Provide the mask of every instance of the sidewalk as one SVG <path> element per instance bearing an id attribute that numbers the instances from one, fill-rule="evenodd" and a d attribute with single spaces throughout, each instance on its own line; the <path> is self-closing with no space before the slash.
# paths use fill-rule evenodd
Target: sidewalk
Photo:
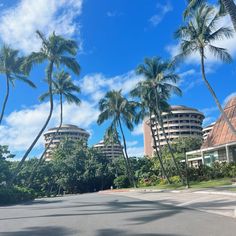
<path id="1" fill-rule="evenodd" d="M 111 194 L 125 196 L 142 200 L 155 201 L 175 206 L 184 207 L 206 212 L 232 217 L 236 219 L 236 192 L 232 192 L 228 191 L 221 187 L 217 188 L 197 189 L 171 190 L 146 189 L 131 189 L 111 190 L 107 190 L 100 193 L 107 194 Z"/>

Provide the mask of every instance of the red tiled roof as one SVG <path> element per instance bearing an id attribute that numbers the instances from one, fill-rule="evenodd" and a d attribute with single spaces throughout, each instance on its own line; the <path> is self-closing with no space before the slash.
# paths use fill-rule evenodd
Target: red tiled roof
<path id="1" fill-rule="evenodd" d="M 202 146 L 202 149 L 205 148 L 213 147 L 229 143 L 236 142 L 236 136 L 232 134 L 228 126 L 224 120 L 222 116 L 220 116 L 220 117 L 215 124 L 212 130 L 205 141 Z M 236 96 L 235 96 L 228 101 L 224 109 L 225 112 L 230 121 L 235 128 L 236 126 Z"/>

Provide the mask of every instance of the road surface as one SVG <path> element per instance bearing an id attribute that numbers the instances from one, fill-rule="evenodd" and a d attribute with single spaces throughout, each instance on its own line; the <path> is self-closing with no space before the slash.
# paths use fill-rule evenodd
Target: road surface
<path id="1" fill-rule="evenodd" d="M 165 200 L 151 201 L 141 200 L 124 196 L 107 194 L 96 193 L 92 194 L 75 195 L 57 198 L 38 199 L 30 203 L 12 206 L 0 207 L 0 236 L 65 236 L 69 235 L 94 236 L 161 236 L 182 236 L 186 235 L 217 236 L 235 236 L 236 228 L 236 219 L 219 215 L 199 211 L 182 207 L 177 207 L 165 204 Z"/>

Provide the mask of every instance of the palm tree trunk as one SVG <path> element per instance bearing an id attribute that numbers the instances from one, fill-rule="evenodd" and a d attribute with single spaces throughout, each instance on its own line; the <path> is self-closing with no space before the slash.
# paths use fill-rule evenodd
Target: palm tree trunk
<path id="1" fill-rule="evenodd" d="M 136 184 L 134 178 L 133 171 L 131 165 L 129 161 L 129 158 L 127 152 L 127 148 L 126 141 L 123 130 L 120 119 L 118 119 L 119 125 L 121 132 L 123 141 L 124 147 L 125 158 L 127 163 L 127 171 L 130 176 L 131 180 L 131 182 L 136 189 Z"/>
<path id="2" fill-rule="evenodd" d="M 50 110 L 47 118 L 45 123 L 40 131 L 28 149 L 17 166 L 15 170 L 15 172 L 13 176 L 11 182 L 10 180 L 11 185 L 17 176 L 22 166 L 29 154 L 30 153 L 37 142 L 46 128 L 51 118 L 53 110 L 53 103 L 52 86 L 52 76 L 53 66 L 54 62 L 52 61 L 50 61 L 50 62 L 47 69 L 48 84 L 48 88 L 50 100 Z"/>
<path id="3" fill-rule="evenodd" d="M 4 114 L 5 110 L 9 95 L 9 89 L 10 91 L 9 84 L 9 77 L 6 73 L 6 95 L 5 96 L 3 105 L 0 118 L 0 126 L 2 121 Z"/>
<path id="4" fill-rule="evenodd" d="M 235 128 L 230 121 L 224 111 L 224 110 L 221 105 L 213 89 L 210 84 L 206 78 L 205 71 L 204 54 L 204 50 L 205 49 L 201 48 L 201 53 L 200 51 L 201 57 L 201 66 L 202 74 L 202 78 L 211 94 L 218 108 L 219 109 L 224 120 L 227 124 L 231 132 L 235 137 L 236 135 L 236 130 Z"/>
<path id="5" fill-rule="evenodd" d="M 184 186 L 184 180 L 179 168 L 178 164 L 174 156 L 174 154 L 168 139 L 164 128 L 163 121 L 161 116 L 161 112 L 159 108 L 158 99 L 157 90 L 155 89 L 156 108 L 155 110 L 154 108 L 154 110 L 156 114 L 155 114 L 160 126 L 161 126 L 162 131 L 170 153 L 178 174 L 182 181 L 182 182 Z"/>
<path id="6" fill-rule="evenodd" d="M 159 150 L 160 155 L 162 155 L 161 147 L 159 134 L 158 131 L 158 125 L 156 120 L 156 124 L 154 125 L 156 125 L 157 137 L 158 142 Z"/>
<path id="7" fill-rule="evenodd" d="M 163 164 L 162 159 L 159 152 L 157 148 L 157 145 L 154 132 L 152 128 L 152 124 L 150 127 L 152 135 L 153 140 L 156 153 L 158 159 L 160 163 L 161 169 L 169 184 L 171 184 L 171 182 L 168 175 L 167 174 Z M 151 111 L 149 116 L 150 122 L 151 125 Z"/>
<path id="8" fill-rule="evenodd" d="M 234 28 L 236 32 L 236 5 L 233 0 L 221 0 L 221 1 L 224 6 L 226 11 L 230 17 Z"/>
<path id="9" fill-rule="evenodd" d="M 62 94 L 60 94 L 60 123 L 55 133 L 51 139 L 47 147 L 45 147 L 45 149 L 43 153 L 42 153 L 40 158 L 38 162 L 36 164 L 31 174 L 29 179 L 28 186 L 30 187 L 32 183 L 35 176 L 35 172 L 36 170 L 42 162 L 47 151 L 52 143 L 54 139 L 58 133 L 62 125 L 63 121 L 63 107 L 62 98 Z"/>

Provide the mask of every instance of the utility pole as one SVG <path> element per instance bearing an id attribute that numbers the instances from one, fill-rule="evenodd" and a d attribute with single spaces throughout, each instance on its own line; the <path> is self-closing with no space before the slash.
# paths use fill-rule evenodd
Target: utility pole
<path id="1" fill-rule="evenodd" d="M 189 180 L 188 169 L 188 161 L 186 153 L 186 149 L 184 148 L 185 163 L 186 178 L 186 187 L 187 189 L 190 188 Z"/>

